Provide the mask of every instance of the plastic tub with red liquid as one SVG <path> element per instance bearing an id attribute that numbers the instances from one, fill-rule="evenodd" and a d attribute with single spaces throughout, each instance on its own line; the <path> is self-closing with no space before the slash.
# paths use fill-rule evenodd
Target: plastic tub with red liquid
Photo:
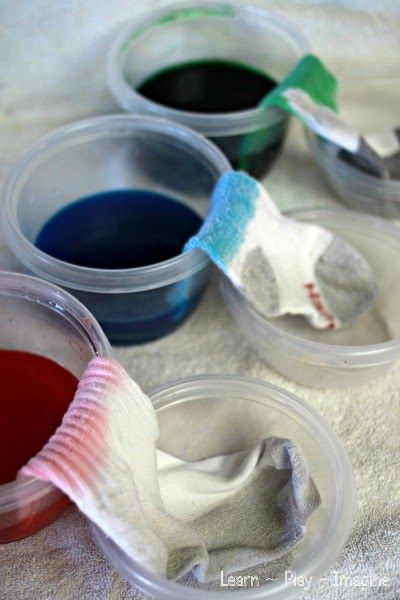
<path id="1" fill-rule="evenodd" d="M 88 362 L 95 356 L 111 356 L 111 349 L 106 337 L 95 319 L 85 307 L 68 293 L 53 285 L 32 277 L 15 273 L 0 272 L 0 357 L 3 382 L 0 403 L 3 431 L 3 445 L 7 452 L 2 458 L 0 489 L 0 543 L 14 541 L 31 535 L 55 520 L 70 502 L 61 492 L 52 485 L 32 478 L 14 479 L 17 470 L 31 457 L 27 454 L 40 450 L 34 445 L 45 443 L 47 437 L 53 433 L 73 396 L 75 387 Z M 41 399 L 35 392 L 35 386 L 44 383 L 49 397 Z M 62 404 L 56 405 L 59 399 Z"/>

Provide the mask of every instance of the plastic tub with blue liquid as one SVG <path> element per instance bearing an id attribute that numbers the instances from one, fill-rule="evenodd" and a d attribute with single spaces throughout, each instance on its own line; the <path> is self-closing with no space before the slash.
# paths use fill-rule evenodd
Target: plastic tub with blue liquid
<path id="1" fill-rule="evenodd" d="M 4 188 L 3 225 L 7 243 L 19 260 L 32 272 L 69 290 L 93 312 L 113 344 L 143 343 L 164 336 L 178 327 L 195 308 L 206 287 L 212 266 L 205 254 L 198 250 L 181 253 L 186 240 L 197 231 L 207 211 L 208 201 L 217 179 L 230 168 L 227 160 L 215 146 L 200 135 L 179 125 L 158 119 L 128 116 L 105 116 L 77 123 L 63 128 L 45 137 L 26 153 L 11 173 Z"/>

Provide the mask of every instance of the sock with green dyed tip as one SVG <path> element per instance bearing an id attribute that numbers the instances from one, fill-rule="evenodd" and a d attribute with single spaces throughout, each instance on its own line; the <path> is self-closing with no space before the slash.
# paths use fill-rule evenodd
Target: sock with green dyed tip
<path id="1" fill-rule="evenodd" d="M 299 61 L 295 67 L 260 103 L 261 106 L 277 106 L 290 113 L 301 118 L 303 117 L 298 112 L 297 107 L 291 103 L 290 99 L 287 95 L 287 90 L 300 90 L 310 98 L 314 104 L 327 107 L 333 111 L 337 112 L 337 80 L 325 67 L 319 58 L 313 55 L 306 55 Z"/>
<path id="2" fill-rule="evenodd" d="M 197 234 L 187 242 L 185 249 L 198 248 L 207 253 L 213 261 L 258 312 L 269 318 L 286 314 L 303 315 L 312 326 L 321 329 L 336 329 L 350 324 L 371 307 L 376 297 L 376 287 L 374 275 L 366 260 L 353 247 L 320 226 L 298 222 L 281 215 L 277 207 L 261 184 L 244 173 L 231 171 L 221 177 L 214 191 L 210 210 L 206 220 Z"/>
<path id="3" fill-rule="evenodd" d="M 276 106 L 301 120 L 309 128 L 318 135 L 353 155 L 353 160 L 363 166 L 368 165 L 369 169 L 380 177 L 388 178 L 389 174 L 384 162 L 381 158 L 362 136 L 352 127 L 343 121 L 337 114 L 337 82 L 335 78 L 315 55 L 306 55 L 300 60 L 292 71 L 266 96 L 261 100 L 259 107 L 265 107 Z M 251 134 L 244 140 L 243 153 L 248 155 L 252 142 Z"/>

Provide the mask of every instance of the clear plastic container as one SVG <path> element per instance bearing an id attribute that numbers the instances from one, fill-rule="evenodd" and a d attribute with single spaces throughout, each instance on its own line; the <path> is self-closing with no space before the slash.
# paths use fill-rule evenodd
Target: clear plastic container
<path id="1" fill-rule="evenodd" d="M 24 351 L 46 356 L 61 365 L 79 378 L 90 360 L 96 356 L 111 357 L 111 348 L 102 330 L 88 310 L 69 294 L 55 286 L 29 276 L 14 273 L 0 272 L 0 348 Z M 31 478 L 23 478 L 0 486 L 0 543 L 9 542 L 29 536 L 55 520 L 63 511 L 70 501 L 51 484 Z"/>
<path id="2" fill-rule="evenodd" d="M 384 180 L 365 173 L 341 160 L 328 144 L 307 130 L 306 135 L 311 152 L 333 190 L 346 206 L 354 210 L 392 219 L 400 219 L 400 180 Z M 395 71 L 390 74 L 358 73 L 342 78 L 339 82 L 339 100 L 340 112 L 344 119 L 351 124 L 362 134 L 389 131 L 400 125 L 399 109 L 400 97 L 400 75 L 396 75 Z"/>
<path id="3" fill-rule="evenodd" d="M 260 587 L 236 588 L 234 596 L 241 600 L 272 599 L 286 599 L 303 590 L 285 582 L 285 569 L 295 571 L 298 577 L 311 575 L 314 581 L 336 560 L 348 538 L 352 527 L 355 511 L 355 489 L 351 466 L 339 439 L 320 415 L 303 401 L 282 389 L 259 380 L 235 376 L 204 375 L 167 384 L 149 393 L 156 409 L 160 427 L 159 448 L 188 460 L 196 460 L 209 456 L 243 450 L 268 436 L 278 436 L 290 438 L 300 447 L 308 462 L 310 470 L 321 496 L 321 505 L 307 521 L 305 536 L 301 543 L 282 559 L 252 570 L 252 574 L 259 577 Z M 152 597 L 164 600 L 219 600 L 226 590 L 217 582 L 213 587 L 195 582 L 177 583 L 166 580 L 142 568 L 129 558 L 109 539 L 94 526 L 94 539 L 113 565 L 127 581 Z M 221 417 L 225 419 L 224 435 L 220 432 Z M 275 580 L 266 582 L 267 576 Z"/>
<path id="4" fill-rule="evenodd" d="M 45 137 L 23 155 L 20 161 L 11 172 L 4 186 L 2 222 L 7 244 L 16 256 L 31 272 L 69 290 L 85 304 L 98 320 L 112 343 L 119 344 L 141 343 L 162 336 L 172 331 L 193 311 L 206 287 L 210 273 L 210 261 L 200 250 L 193 250 L 156 264 L 138 268 L 114 270 L 87 268 L 60 261 L 39 250 L 35 245 L 38 234 L 44 224 L 61 208 L 82 197 L 109 190 L 133 188 L 163 193 L 178 200 L 204 215 L 214 186 L 220 175 L 230 169 L 229 163 L 220 151 L 204 137 L 179 125 L 160 119 L 118 115 L 101 117 L 66 126 Z"/>
<path id="5" fill-rule="evenodd" d="M 288 120 L 286 114 L 277 108 L 257 108 L 229 113 L 207 114 L 178 110 L 153 102 L 138 93 L 135 89 L 149 77 L 164 68 L 186 62 L 205 59 L 221 59 L 249 65 L 279 81 L 293 68 L 301 56 L 309 51 L 309 44 L 297 28 L 281 16 L 256 7 L 220 2 L 187 2 L 160 8 L 147 13 L 142 17 L 127 24 L 111 48 L 108 61 L 108 80 L 110 89 L 120 106 L 130 112 L 164 117 L 192 128 L 209 137 L 226 155 L 235 169 L 243 163 L 251 174 L 259 178 L 269 170 L 280 151 Z M 246 151 L 242 146 L 245 139 L 251 132 L 253 141 Z"/>
<path id="6" fill-rule="evenodd" d="M 378 286 L 379 292 L 375 305 L 352 326 L 335 331 L 317 330 L 308 325 L 304 317 L 288 315 L 272 319 L 264 318 L 252 308 L 226 279 L 222 280 L 222 294 L 233 317 L 249 341 L 268 364 L 287 378 L 308 386 L 317 387 L 345 387 L 365 383 L 386 373 L 400 356 L 400 230 L 383 219 L 346 210 L 315 209 L 298 211 L 290 211 L 287 215 L 301 222 L 321 225 L 350 243 L 363 254 L 373 269 Z"/>

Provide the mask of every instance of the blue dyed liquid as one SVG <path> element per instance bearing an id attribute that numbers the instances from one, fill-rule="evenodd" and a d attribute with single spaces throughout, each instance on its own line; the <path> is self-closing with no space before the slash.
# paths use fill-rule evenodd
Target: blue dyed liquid
<path id="1" fill-rule="evenodd" d="M 162 194 L 138 190 L 117 190 L 92 195 L 71 203 L 52 216 L 40 231 L 35 245 L 44 252 L 62 261 L 85 267 L 101 269 L 126 269 L 146 266 L 167 260 L 180 254 L 187 239 L 198 231 L 202 221 L 200 217 L 185 205 Z M 120 294 L 105 294 L 73 291 L 95 315 L 112 343 L 119 344 L 142 343 L 162 336 L 175 329 L 194 308 L 204 290 L 208 277 L 208 268 L 206 273 L 196 274 L 179 282 L 159 288 L 140 292 Z"/>
<path id="2" fill-rule="evenodd" d="M 180 254 L 187 239 L 196 233 L 201 224 L 201 219 L 191 209 L 179 202 L 161 194 L 137 190 L 118 190 L 96 194 L 83 198 L 68 205 L 55 214 L 42 228 L 35 243 L 39 249 L 56 258 L 69 263 L 86 267 L 102 269 L 124 269 L 146 266 L 167 260 Z"/>

